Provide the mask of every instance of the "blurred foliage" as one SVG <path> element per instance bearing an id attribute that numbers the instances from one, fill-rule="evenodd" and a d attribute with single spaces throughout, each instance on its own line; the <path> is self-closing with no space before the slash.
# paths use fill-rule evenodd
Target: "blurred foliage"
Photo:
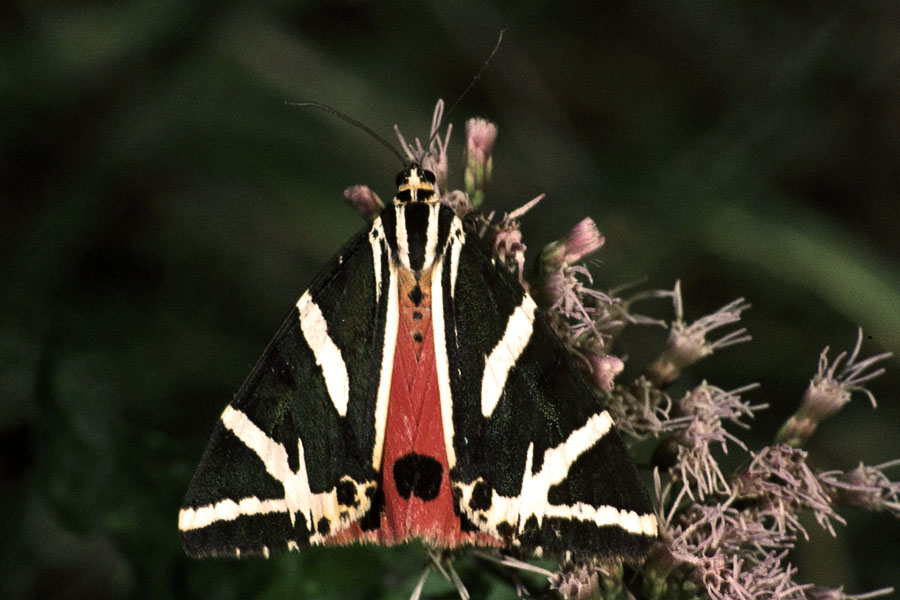
<path id="1" fill-rule="evenodd" d="M 849 348 L 861 323 L 869 337 L 864 352 L 900 351 L 900 15 L 895 2 L 688 2 L 599 4 L 540 0 L 480 2 L 177 2 L 170 0 L 16 2 L 0 7 L 0 269 L 0 444 L 2 448 L 0 596 L 7 598 L 407 598 L 426 560 L 419 547 L 318 549 L 262 561 L 190 561 L 182 555 L 175 526 L 180 500 L 216 418 L 293 302 L 316 271 L 363 222 L 339 200 L 344 186 L 366 182 L 390 198 L 396 160 L 359 132 L 324 114 L 284 106 L 284 100 L 315 100 L 333 105 L 388 136 L 395 122 L 409 135 L 424 135 L 436 97 L 452 100 L 476 73 L 501 27 L 509 27 L 501 53 L 450 120 L 484 115 L 500 126 L 489 207 L 509 210 L 543 191 L 549 196 L 523 225 L 532 253 L 589 214 L 609 239 L 595 272 L 604 287 L 646 277 L 648 287 L 670 287 L 681 277 L 690 319 L 742 295 L 755 304 L 746 321 L 755 341 L 711 358 L 702 373 L 725 389 L 760 380 L 756 399 L 772 407 L 754 426 L 761 444 L 795 408 L 823 346 Z M 900 583 L 900 524 L 879 515 L 851 514 L 840 538 L 818 537 L 795 554 L 803 579 L 859 591 Z M 820 430 L 809 449 L 821 466 L 843 468 L 900 457 L 900 369 L 895 359 L 872 388 L 882 402 L 877 412 L 858 400 Z M 463 561 L 460 570 L 475 598 L 515 598 L 480 562 Z M 658 331 L 626 337 L 625 352 L 637 368 L 663 347 Z M 432 576 L 425 594 L 452 598 L 453 588 Z M 461 129 L 452 138 L 461 155 Z"/>

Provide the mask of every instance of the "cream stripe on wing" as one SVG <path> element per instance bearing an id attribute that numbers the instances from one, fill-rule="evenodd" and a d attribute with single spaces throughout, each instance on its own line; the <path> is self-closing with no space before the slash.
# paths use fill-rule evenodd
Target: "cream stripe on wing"
<path id="1" fill-rule="evenodd" d="M 450 297 L 455 299 L 455 289 L 458 271 L 460 254 L 465 241 L 465 235 L 462 224 L 458 217 L 454 216 L 449 233 L 450 255 L 451 259 L 450 266 Z"/>
<path id="2" fill-rule="evenodd" d="M 289 465 L 288 454 L 284 446 L 271 438 L 263 431 L 241 410 L 228 406 L 221 415 L 222 424 L 262 461 L 266 472 L 283 485 L 285 498 L 265 499 L 249 496 L 236 502 L 230 498 L 203 507 L 181 509 L 179 516 L 179 529 L 185 531 L 202 528 L 219 521 L 230 521 L 244 515 L 256 515 L 274 513 L 287 513 L 293 525 L 298 512 L 305 520 L 310 543 L 322 543 L 326 536 L 316 531 L 316 526 L 323 517 L 329 522 L 331 532 L 342 530 L 369 510 L 371 505 L 370 490 L 374 488 L 374 482 L 360 483 L 345 475 L 340 481 L 352 484 L 358 505 L 354 507 L 342 506 L 337 497 L 337 486 L 320 494 L 311 491 L 302 441 L 298 439 L 298 471 L 293 471 Z"/>
<path id="3" fill-rule="evenodd" d="M 395 233 L 396 237 L 398 259 L 403 267 L 410 270 L 409 255 L 409 241 L 407 235 L 406 218 L 404 205 L 395 205 L 396 225 Z"/>
<path id="4" fill-rule="evenodd" d="M 382 259 L 384 232 L 380 216 L 373 223 L 370 231 L 367 237 L 372 248 L 373 262 L 373 268 L 375 284 L 375 302 L 377 307 L 381 295 Z M 371 233 L 375 233 L 374 237 Z"/>
<path id="5" fill-rule="evenodd" d="M 219 521 L 231 521 L 241 516 L 248 516 L 275 513 L 288 513 L 286 502 L 282 499 L 276 499 L 260 500 L 255 497 L 251 496 L 242 499 L 238 502 L 228 499 L 209 505 L 197 508 L 182 509 L 179 514 L 179 531 L 188 531 L 205 527 Z"/>
<path id="6" fill-rule="evenodd" d="M 573 464 L 585 453 L 606 437 L 614 424 L 608 412 L 603 411 L 590 417 L 583 426 L 570 433 L 566 440 L 557 446 L 545 450 L 541 459 L 540 470 L 533 474 L 534 454 L 534 443 L 528 447 L 520 492 L 518 496 L 510 497 L 501 496 L 494 489 L 487 510 L 471 509 L 471 501 L 476 485 L 484 481 L 480 478 L 470 483 L 453 483 L 460 495 L 459 507 L 480 529 L 499 535 L 495 525 L 505 522 L 516 525 L 517 531 L 523 532 L 530 517 L 535 517 L 539 527 L 545 517 L 583 520 L 599 527 L 616 526 L 631 534 L 655 537 L 658 531 L 657 517 L 652 513 L 642 514 L 608 505 L 596 506 L 580 502 L 569 505 L 550 504 L 549 489 L 566 479 Z"/>
<path id="7" fill-rule="evenodd" d="M 440 204 L 434 204 L 429 206 L 428 220 L 426 232 L 425 254 L 423 268 L 427 269 L 431 266 L 435 258 L 437 244 Z"/>
<path id="8" fill-rule="evenodd" d="M 372 466 L 376 471 L 381 472 L 381 466 L 393 369 L 393 365 L 399 322 L 398 280 L 395 264 L 388 257 L 389 266 L 388 296 L 386 302 L 386 307 L 382 359 L 375 411 L 375 440 L 372 458 Z"/>
<path id="9" fill-rule="evenodd" d="M 508 320 L 504 335 L 494 348 L 489 356 L 485 357 L 485 366 L 482 380 L 481 401 L 482 413 L 484 417 L 490 417 L 499 402 L 510 371 L 526 347 L 532 335 L 534 315 L 536 304 L 527 292 L 523 297 L 521 304 L 516 308 Z"/>
<path id="10" fill-rule="evenodd" d="M 346 416 L 349 394 L 349 381 L 347 369 L 339 348 L 335 344 L 329 335 L 327 323 L 320 309 L 307 291 L 302 295 L 297 304 L 301 329 L 308 344 L 312 350 L 317 364 L 321 367 L 327 390 L 332 403 L 340 416 Z"/>
<path id="11" fill-rule="evenodd" d="M 442 277 L 444 260 L 440 260 L 435 265 L 432 271 L 431 281 L 432 297 L 432 323 L 435 363 L 440 400 L 442 423 L 446 451 L 449 469 L 453 469 L 456 463 L 454 444 L 453 411 L 452 395 L 449 378 L 449 369 L 446 342 L 445 317 L 445 295 L 442 289 Z"/>

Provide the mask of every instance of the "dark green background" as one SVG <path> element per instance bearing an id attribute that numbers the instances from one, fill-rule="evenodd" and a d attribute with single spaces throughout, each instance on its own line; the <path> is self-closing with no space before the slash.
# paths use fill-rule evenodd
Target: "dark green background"
<path id="1" fill-rule="evenodd" d="M 390 198 L 397 161 L 360 132 L 321 112 L 285 107 L 284 100 L 315 100 L 334 105 L 387 136 L 395 122 L 410 136 L 425 134 L 435 98 L 452 99 L 469 83 L 503 26 L 509 27 L 499 55 L 454 115 L 452 166 L 459 166 L 464 119 L 481 114 L 500 126 L 489 207 L 511 210 L 542 191 L 549 196 L 523 223 L 530 255 L 589 214 L 609 239 L 594 270 L 602 287 L 646 277 L 648 287 L 670 287 L 681 277 L 690 319 L 742 295 L 755 305 L 745 319 L 755 341 L 710 358 L 686 375 L 683 387 L 706 378 L 726 389 L 761 381 L 752 399 L 772 405 L 754 424 L 751 448 L 765 444 L 802 395 L 822 346 L 850 349 L 859 323 L 868 335 L 865 352 L 900 351 L 900 13 L 895 2 L 642 2 L 601 9 L 589 2 L 190 2 L 175 0 L 116 2 L 19 2 L 0 8 L 0 276 L 0 445 L 2 451 L 0 596 L 11 598 L 407 598 L 425 560 L 421 548 L 314 550 L 267 560 L 189 562 L 182 554 L 176 532 L 176 511 L 215 419 L 307 282 L 363 221 L 339 199 L 345 186 L 364 182 Z M 802 580 L 845 586 L 850 593 L 900 583 L 900 523 L 890 517 L 845 510 L 849 524 L 835 541 L 811 524 L 812 541 L 794 555 Z M 900 365 L 893 359 L 887 375 L 872 385 L 882 405 L 874 412 L 862 396 L 822 427 L 810 446 L 814 466 L 843 468 L 900 457 Z M 460 565 L 476 597 L 507 598 L 515 594 L 477 564 Z M 652 330 L 625 339 L 632 373 L 661 349 L 665 334 Z M 430 594 L 450 592 L 435 577 Z M 747 458 L 738 450 L 728 455 L 733 465 Z M 666 317 L 662 301 L 646 310 Z"/>

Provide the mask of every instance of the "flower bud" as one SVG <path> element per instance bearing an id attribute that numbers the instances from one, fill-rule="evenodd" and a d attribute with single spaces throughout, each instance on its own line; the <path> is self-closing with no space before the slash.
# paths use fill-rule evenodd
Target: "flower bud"
<path id="1" fill-rule="evenodd" d="M 605 238 L 599 231 L 594 221 L 590 218 L 586 218 L 581 221 L 563 238 L 544 247 L 540 256 L 540 266 L 545 274 L 555 270 L 564 265 L 572 265 L 601 248 L 605 242 Z"/>
<path id="2" fill-rule="evenodd" d="M 343 194 L 344 200 L 354 207 L 368 221 L 373 221 L 385 206 L 376 193 L 370 187 L 363 185 L 355 185 L 345 189 Z"/>
<path id="3" fill-rule="evenodd" d="M 600 355 L 592 354 L 587 356 L 587 359 L 590 364 L 590 370 L 589 377 L 593 384 L 607 394 L 613 390 L 615 377 L 623 371 L 624 367 L 624 363 L 620 358 L 610 355 Z"/>
<path id="4" fill-rule="evenodd" d="M 491 178 L 492 170 L 492 158 L 491 154 L 497 135 L 497 127 L 488 120 L 473 118 L 466 122 L 466 138 L 465 167 L 464 178 L 466 191 L 471 199 L 472 206 L 476 209 L 480 206 L 484 198 L 485 190 Z"/>

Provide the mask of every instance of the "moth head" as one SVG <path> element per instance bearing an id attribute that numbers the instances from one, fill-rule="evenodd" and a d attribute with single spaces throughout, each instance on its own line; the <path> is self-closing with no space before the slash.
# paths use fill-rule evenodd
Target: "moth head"
<path id="1" fill-rule="evenodd" d="M 435 176 L 431 171 L 421 168 L 417 163 L 412 163 L 409 167 L 398 174 L 396 180 L 398 191 L 394 198 L 394 204 L 406 204 L 412 202 L 422 202 L 433 203 L 439 201 L 435 189 Z"/>

